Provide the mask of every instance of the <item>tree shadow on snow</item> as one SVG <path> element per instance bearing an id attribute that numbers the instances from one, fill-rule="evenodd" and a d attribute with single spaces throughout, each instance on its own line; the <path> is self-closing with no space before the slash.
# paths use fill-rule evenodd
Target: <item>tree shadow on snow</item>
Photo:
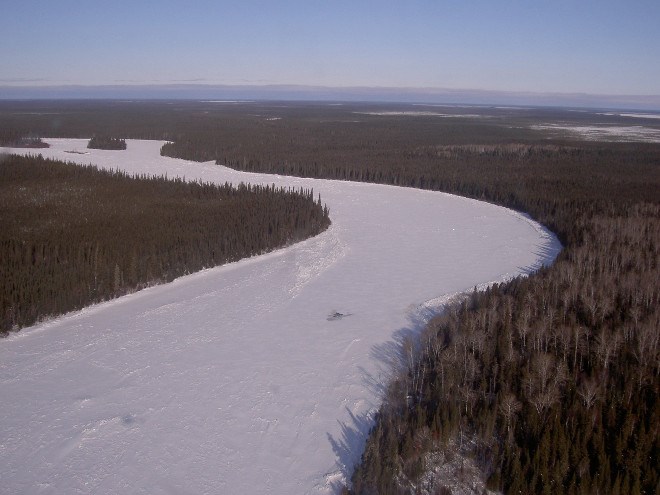
<path id="1" fill-rule="evenodd" d="M 538 257 L 534 263 L 522 266 L 517 266 L 518 270 L 525 275 L 529 275 L 538 271 L 543 267 L 552 265 L 562 249 L 561 245 L 557 240 L 550 245 L 537 245 L 536 249 L 533 254 Z"/>
<path id="2" fill-rule="evenodd" d="M 369 431 L 373 423 L 373 418 L 368 414 L 357 416 L 352 413 L 348 407 L 346 409 L 350 417 L 350 421 L 346 422 L 337 421 L 341 428 L 341 433 L 338 438 L 333 437 L 330 433 L 326 434 L 336 456 L 342 479 L 331 483 L 334 492 L 339 493 L 343 485 L 344 480 L 349 481 L 353 472 L 355 466 L 360 460 Z"/>
<path id="3" fill-rule="evenodd" d="M 409 350 L 411 346 L 414 352 L 418 352 L 419 341 L 418 337 L 432 318 L 439 315 L 445 310 L 447 302 L 436 307 L 421 305 L 408 313 L 408 325 L 395 331 L 392 335 L 392 339 L 382 343 L 374 345 L 371 350 L 370 357 L 378 363 L 381 376 L 385 378 L 381 384 L 381 397 L 390 378 L 396 373 L 409 366 Z M 365 382 L 374 379 L 365 372 Z"/>
<path id="4" fill-rule="evenodd" d="M 419 307 L 409 313 L 408 318 L 408 325 L 395 331 L 391 340 L 372 346 L 370 357 L 377 362 L 377 368 L 375 372 L 371 372 L 360 366 L 363 377 L 363 382 L 372 394 L 382 400 L 385 395 L 390 379 L 402 370 L 406 369 L 408 362 L 406 350 L 417 341 L 417 337 L 421 332 L 430 318 L 443 312 L 445 305 L 437 308 Z M 333 490 L 337 492 L 341 489 L 343 480 L 349 481 L 356 465 L 360 460 L 370 430 L 374 423 L 373 411 L 357 416 L 347 407 L 350 420 L 346 422 L 338 421 L 341 428 L 341 433 L 338 438 L 329 433 L 326 434 L 335 454 L 342 477 L 341 481 L 331 482 Z"/>
<path id="5" fill-rule="evenodd" d="M 363 382 L 369 391 L 381 401 L 385 398 L 390 381 L 398 374 L 407 371 L 412 356 L 416 356 L 419 351 L 420 341 L 419 337 L 429 320 L 443 313 L 448 306 L 469 295 L 471 291 L 452 296 L 436 306 L 428 305 L 420 305 L 408 313 L 408 325 L 393 332 L 391 340 L 374 345 L 371 350 L 369 357 L 377 362 L 376 371 L 369 371 L 363 367 L 359 367 L 363 377 Z M 335 438 L 329 432 L 327 435 L 337 459 L 337 464 L 340 468 L 343 479 L 349 481 L 356 465 L 360 460 L 370 430 L 374 423 L 374 411 L 357 417 L 346 407 L 351 420 L 347 422 L 339 422 L 341 429 L 340 438 Z M 539 270 L 543 265 L 550 266 L 563 248 L 555 237 L 550 244 L 539 244 L 535 253 L 539 260 L 528 266 L 518 267 L 521 272 L 529 274 Z M 338 492 L 342 487 L 342 481 L 332 482 L 333 489 Z"/>

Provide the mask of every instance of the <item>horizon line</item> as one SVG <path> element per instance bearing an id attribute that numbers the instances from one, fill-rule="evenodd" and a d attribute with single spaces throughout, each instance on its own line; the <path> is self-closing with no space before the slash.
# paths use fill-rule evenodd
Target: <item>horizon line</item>
<path id="1" fill-rule="evenodd" d="M 381 102 L 402 103 L 505 104 L 524 106 L 549 106 L 632 109 L 660 111 L 660 94 L 605 94 L 582 92 L 545 92 L 486 89 L 396 86 L 370 86 L 366 85 L 336 86 L 294 84 L 262 84 L 256 83 L 234 84 L 198 83 L 186 82 L 146 83 L 74 84 L 30 85 L 4 84 L 0 83 L 0 100 L 115 99 L 133 98 L 143 100 L 169 99 L 184 100 L 194 100 L 218 98 L 225 96 L 242 99 L 261 100 Z"/>

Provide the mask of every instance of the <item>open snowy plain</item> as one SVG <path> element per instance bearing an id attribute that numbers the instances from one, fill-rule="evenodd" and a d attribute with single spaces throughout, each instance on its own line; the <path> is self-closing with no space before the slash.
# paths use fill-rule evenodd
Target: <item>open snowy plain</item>
<path id="1" fill-rule="evenodd" d="M 87 140 L 49 140 L 51 148 L 37 151 L 45 156 L 141 173 L 218 182 L 252 182 L 312 188 L 330 208 L 332 226 L 321 235 L 276 252 L 211 269 L 40 324 L 0 340 L 0 493 L 188 494 L 283 494 L 334 493 L 356 463 L 392 364 L 398 360 L 399 344 L 452 295 L 479 285 L 530 272 L 553 260 L 561 247 L 553 235 L 521 214 L 493 205 L 440 193 L 387 186 L 242 173 L 210 163 L 202 164 L 159 156 L 160 141 L 128 141 L 127 151 L 86 150 Z"/>

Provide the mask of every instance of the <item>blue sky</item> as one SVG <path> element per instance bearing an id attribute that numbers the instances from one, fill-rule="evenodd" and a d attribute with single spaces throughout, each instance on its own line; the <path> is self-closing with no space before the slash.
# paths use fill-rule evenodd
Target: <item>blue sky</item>
<path id="1" fill-rule="evenodd" d="M 24 86 L 72 84 L 90 85 L 199 83 L 204 84 L 289 84 L 331 86 L 423 87 L 509 91 L 645 95 L 660 94 L 660 1 L 559 0 L 535 1 L 342 1 L 171 1 L 0 1 L 3 40 L 0 44 L 0 85 Z"/>

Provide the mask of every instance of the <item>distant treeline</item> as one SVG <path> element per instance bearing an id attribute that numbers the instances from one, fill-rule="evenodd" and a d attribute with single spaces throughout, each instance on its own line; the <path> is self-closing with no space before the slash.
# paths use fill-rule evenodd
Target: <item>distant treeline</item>
<path id="1" fill-rule="evenodd" d="M 126 150 L 126 143 L 124 139 L 104 136 L 93 136 L 88 143 L 87 148 L 92 149 L 115 150 Z"/>
<path id="2" fill-rule="evenodd" d="M 109 172 L 34 156 L 24 157 L 9 155 L 0 162 L 0 333 L 32 324 L 45 317 L 60 314 L 127 293 L 152 284 L 171 280 L 181 275 L 275 249 L 319 233 L 329 225 L 328 212 L 309 190 L 294 191 L 270 187 L 242 185 L 236 188 L 227 184 L 220 186 L 161 178 L 131 177 L 122 172 Z"/>

